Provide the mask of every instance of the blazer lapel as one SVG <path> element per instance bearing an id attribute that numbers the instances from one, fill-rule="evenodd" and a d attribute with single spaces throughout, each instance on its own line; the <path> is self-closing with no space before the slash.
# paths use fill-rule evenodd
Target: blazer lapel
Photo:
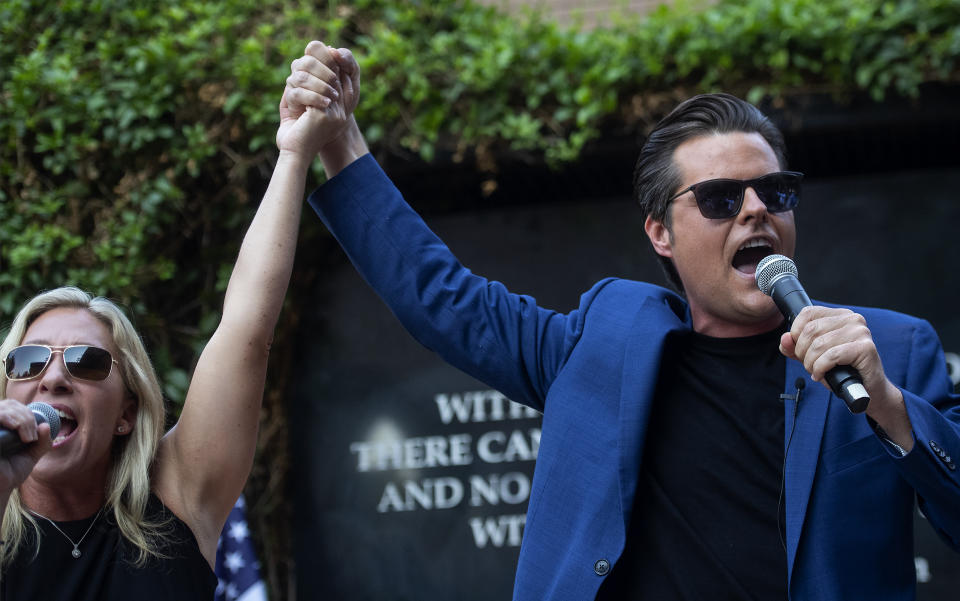
<path id="1" fill-rule="evenodd" d="M 788 579 L 788 590 L 792 577 L 796 555 L 813 484 L 828 410 L 832 395 L 822 384 L 812 381 L 800 362 L 787 359 L 785 387 L 786 393 L 792 395 L 797 392 L 796 382 L 799 377 L 806 382 L 798 402 L 787 401 L 785 409 L 785 472 L 784 476 Z"/>
<path id="2" fill-rule="evenodd" d="M 619 481 L 624 524 L 625 529 L 632 510 L 648 419 L 658 380 L 661 360 L 666 338 L 670 333 L 690 330 L 689 311 L 684 315 L 677 315 L 686 308 L 678 302 L 672 309 L 665 298 L 647 297 L 635 316 L 625 348 L 624 366 L 621 387 L 619 426 Z"/>

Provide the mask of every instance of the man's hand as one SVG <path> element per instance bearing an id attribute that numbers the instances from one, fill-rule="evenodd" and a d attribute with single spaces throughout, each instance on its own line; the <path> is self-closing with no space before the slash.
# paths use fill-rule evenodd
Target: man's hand
<path id="1" fill-rule="evenodd" d="M 801 361 L 814 380 L 826 385 L 825 374 L 832 368 L 838 366 L 849 366 L 857 370 L 871 399 L 866 411 L 887 433 L 893 441 L 908 450 L 913 446 L 912 428 L 907 415 L 901 391 L 887 379 L 873 338 L 864 318 L 860 315 L 847 309 L 810 306 L 803 309 L 795 319 L 789 332 L 782 335 L 779 348 L 785 356 Z"/>
<path id="2" fill-rule="evenodd" d="M 359 102 L 360 70 L 357 62 L 350 50 L 329 48 L 320 42 L 314 41 L 307 45 L 304 56 L 293 62 L 280 113 L 285 119 L 296 118 L 304 114 L 309 117 L 308 111 L 320 110 L 329 118 L 329 122 L 320 126 L 316 142 L 317 153 L 322 161 L 328 177 L 332 177 L 348 165 L 369 151 L 353 116 L 353 112 Z M 278 132 L 278 146 L 281 140 Z"/>
<path id="3" fill-rule="evenodd" d="M 331 68 L 336 73 L 341 87 L 337 90 L 342 96 L 341 100 L 343 109 L 348 116 L 353 113 L 357 106 L 359 100 L 360 82 L 360 68 L 355 58 L 350 50 L 345 48 L 338 49 L 324 46 L 321 42 L 312 42 L 306 47 L 305 56 L 310 56 L 327 65 L 327 58 L 331 56 L 334 60 L 334 64 Z"/>

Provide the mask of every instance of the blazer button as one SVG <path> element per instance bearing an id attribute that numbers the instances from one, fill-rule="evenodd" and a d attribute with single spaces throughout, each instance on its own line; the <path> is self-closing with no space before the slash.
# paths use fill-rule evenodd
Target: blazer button
<path id="1" fill-rule="evenodd" d="M 594 567 L 595 573 L 599 576 L 604 576 L 608 574 L 610 570 L 610 566 L 609 562 L 605 559 L 600 559 L 595 562 Z"/>
<path id="2" fill-rule="evenodd" d="M 931 440 L 929 443 L 930 448 L 934 451 L 934 452 L 939 454 L 941 452 L 941 448 L 939 446 L 936 442 Z"/>

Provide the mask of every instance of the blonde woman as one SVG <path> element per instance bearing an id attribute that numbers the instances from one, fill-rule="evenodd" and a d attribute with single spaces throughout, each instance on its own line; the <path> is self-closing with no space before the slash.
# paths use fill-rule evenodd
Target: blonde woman
<path id="1" fill-rule="evenodd" d="M 339 76 L 316 58 L 300 58 L 291 70 L 307 69 L 328 84 L 316 97 L 303 102 L 305 92 L 288 85 L 280 103 L 279 158 L 267 191 L 245 237 L 225 295 L 222 320 L 199 359 L 178 423 L 164 435 L 164 409 L 158 380 L 139 336 L 123 312 L 111 302 L 68 287 L 45 292 L 24 304 L 0 350 L 0 427 L 16 432 L 26 448 L 12 456 L 0 457 L 0 508 L 3 512 L 0 591 L 4 601 L 35 599 L 212 599 L 216 581 L 212 571 L 219 533 L 248 476 L 254 453 L 269 347 L 291 273 L 307 170 L 324 141 L 340 135 L 349 114 L 338 100 Z M 52 442 L 48 425 L 38 426 L 27 404 L 44 401 L 57 410 L 63 425 Z M 315 41 L 307 48 L 332 65 L 326 48 Z"/>

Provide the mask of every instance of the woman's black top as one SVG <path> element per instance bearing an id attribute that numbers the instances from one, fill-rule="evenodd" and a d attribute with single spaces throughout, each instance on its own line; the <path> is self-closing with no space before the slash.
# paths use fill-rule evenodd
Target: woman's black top
<path id="1" fill-rule="evenodd" d="M 39 553 L 34 557 L 32 544 L 22 545 L 19 554 L 4 571 L 0 588 L 2 601 L 33 601 L 45 599 L 84 601 L 107 601 L 136 599 L 140 601 L 163 600 L 213 600 L 217 580 L 189 527 L 164 506 L 157 497 L 150 494 L 146 516 L 153 521 L 165 521 L 168 542 L 161 548 L 167 559 L 151 558 L 144 567 L 134 567 L 135 548 L 123 539 L 112 515 L 104 511 L 78 547 L 80 558 L 72 557 L 73 545 L 44 518 L 36 518 L 41 530 Z M 96 517 L 81 520 L 56 523 L 73 541 L 79 542 Z"/>

